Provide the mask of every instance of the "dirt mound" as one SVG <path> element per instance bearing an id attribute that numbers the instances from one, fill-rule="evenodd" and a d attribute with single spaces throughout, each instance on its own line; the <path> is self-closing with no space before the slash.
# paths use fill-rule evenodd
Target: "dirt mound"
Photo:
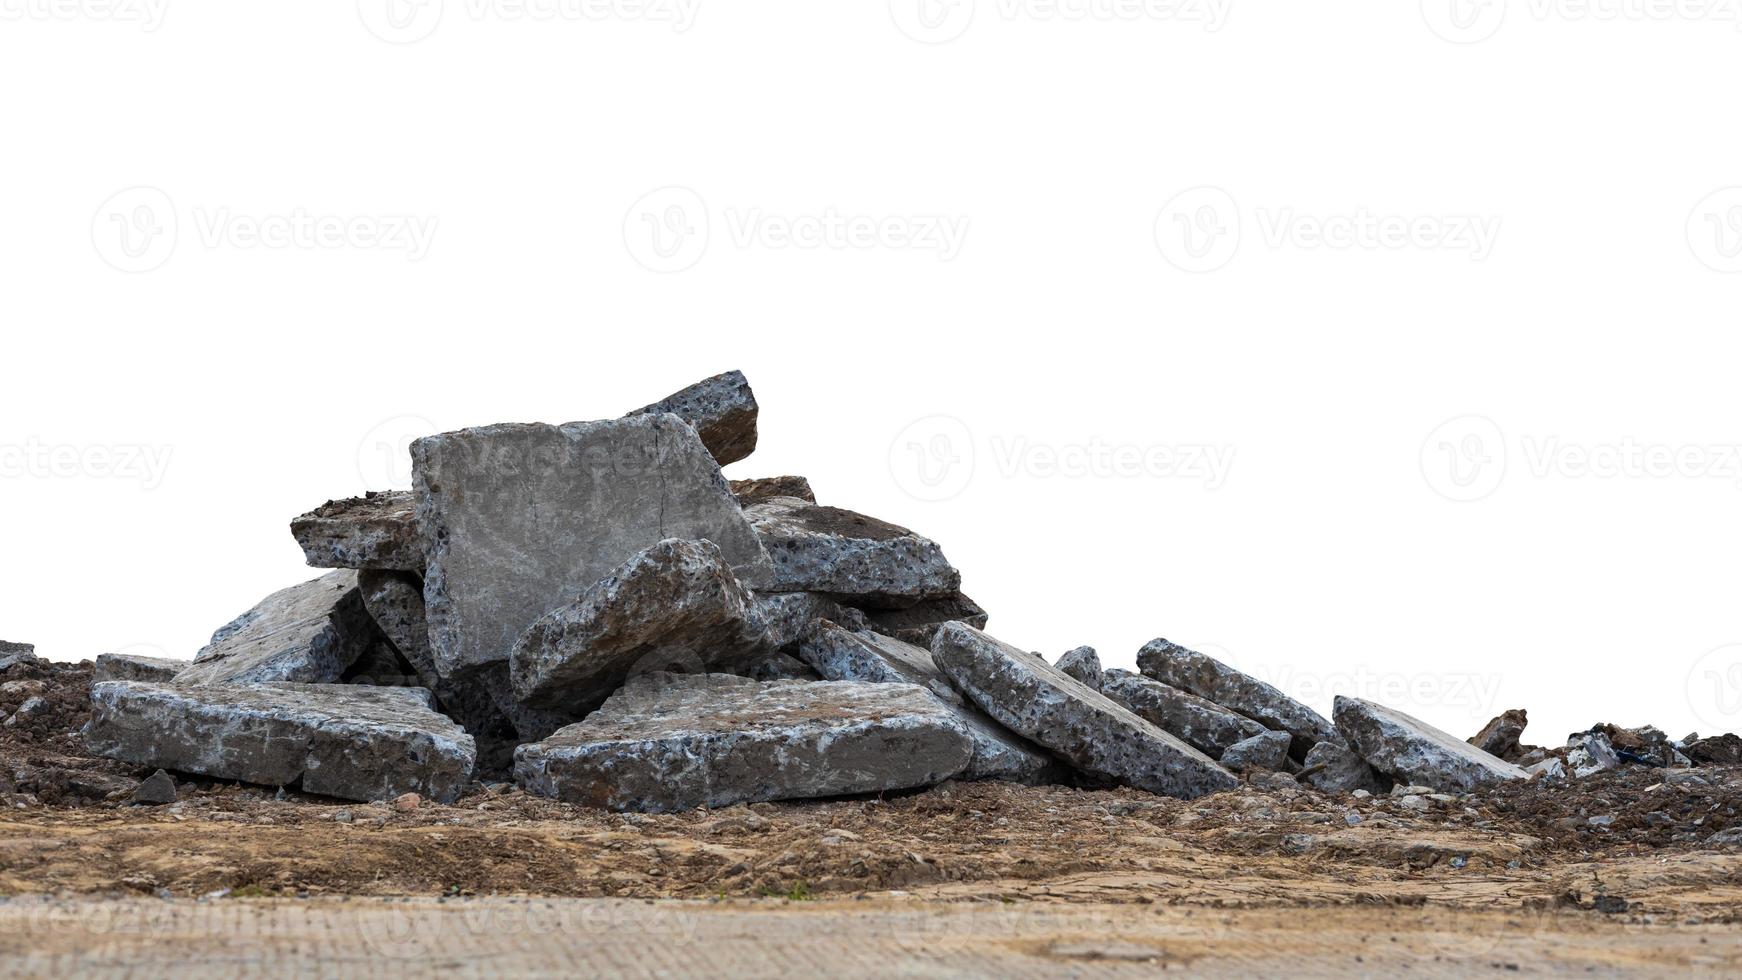
<path id="1" fill-rule="evenodd" d="M 40 804 L 75 807 L 127 799 L 138 783 L 136 769 L 89 754 L 80 732 L 90 716 L 91 663 L 67 664 L 27 658 L 0 672 L 0 718 L 8 719 L 0 728 L 0 802 L 26 808 Z"/>

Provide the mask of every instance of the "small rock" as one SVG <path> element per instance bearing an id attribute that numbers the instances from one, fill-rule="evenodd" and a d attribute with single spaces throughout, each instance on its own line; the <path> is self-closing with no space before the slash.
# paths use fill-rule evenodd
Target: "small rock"
<path id="1" fill-rule="evenodd" d="M 177 801 L 177 786 L 173 777 L 163 769 L 158 769 L 138 786 L 131 798 L 134 803 L 154 805 L 167 805 Z"/>
<path id="2" fill-rule="evenodd" d="M 1257 770 L 1279 772 L 1286 769 L 1292 737 L 1286 732 L 1268 731 L 1230 746 L 1222 755 L 1220 761 L 1224 767 L 1237 772 L 1247 772 Z"/>
<path id="3" fill-rule="evenodd" d="M 816 495 L 805 476 L 783 476 L 729 481 L 729 488 L 741 506 L 748 506 L 776 497 L 792 497 L 816 503 Z"/>
<path id="4" fill-rule="evenodd" d="M 1352 793 L 1358 796 L 1369 796 L 1387 791 L 1389 779 L 1369 765 L 1353 751 L 1341 744 L 1325 742 L 1315 746 L 1305 758 L 1300 779 L 1323 793 Z"/>
<path id="5" fill-rule="evenodd" d="M 1545 780 L 1560 780 L 1566 777 L 1565 765 L 1559 757 L 1549 757 L 1525 769 L 1534 778 L 1541 778 Z"/>
<path id="6" fill-rule="evenodd" d="M 1742 737 L 1734 733 L 1727 733 L 1722 735 L 1703 738 L 1693 738 L 1684 744 L 1683 750 L 1690 760 L 1699 765 L 1742 765 Z"/>
<path id="7" fill-rule="evenodd" d="M 1090 646 L 1080 646 L 1062 655 L 1054 665 L 1060 670 L 1095 690 L 1102 691 L 1102 668 L 1096 650 Z"/>
<path id="8" fill-rule="evenodd" d="M 336 822 L 348 824 L 353 822 L 354 818 L 352 813 L 348 810 L 340 810 L 333 814 L 332 819 Z"/>
<path id="9" fill-rule="evenodd" d="M 1706 843 L 1710 846 L 1733 847 L 1742 847 L 1742 825 L 1720 832 L 1716 833 L 1707 838 Z"/>
<path id="10" fill-rule="evenodd" d="M 392 801 L 392 808 L 399 812 L 415 812 L 421 805 L 424 799 L 417 793 L 411 792 L 400 795 Z"/>
<path id="11" fill-rule="evenodd" d="M 40 694 L 47 689 L 47 685 L 42 680 L 27 679 L 7 682 L 0 685 L 0 694 L 9 697 L 27 697 Z"/>

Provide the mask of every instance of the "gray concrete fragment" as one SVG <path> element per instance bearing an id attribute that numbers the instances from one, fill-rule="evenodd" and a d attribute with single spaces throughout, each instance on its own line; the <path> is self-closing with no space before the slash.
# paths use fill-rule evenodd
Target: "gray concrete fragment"
<path id="1" fill-rule="evenodd" d="M 766 592 L 805 591 L 825 593 L 849 605 L 870 608 L 905 608 L 925 600 L 950 598 L 959 591 L 960 573 L 948 563 L 937 544 L 907 529 L 840 508 L 817 505 L 797 498 L 777 497 L 743 509 L 767 551 L 775 569 Z"/>
<path id="2" fill-rule="evenodd" d="M 1565 757 L 1566 765 L 1576 777 L 1583 778 L 1605 771 L 1621 767 L 1621 760 L 1613 746 L 1607 733 L 1594 729 L 1587 732 L 1572 734 L 1569 738 Z"/>
<path id="3" fill-rule="evenodd" d="M 868 628 L 865 613 L 840 604 L 826 596 L 817 593 L 801 592 L 772 593 L 764 592 L 753 595 L 756 614 L 765 624 L 770 641 L 776 648 L 796 654 L 796 646 L 818 620 L 828 620 L 855 630 Z"/>
<path id="4" fill-rule="evenodd" d="M 174 679 L 181 686 L 286 682 L 317 684 L 337 682 L 380 635 L 364 610 L 355 571 L 339 571 L 275 593 L 216 632 L 211 641 Z"/>
<path id="5" fill-rule="evenodd" d="M 871 629 L 905 642 L 929 648 L 938 628 L 947 622 L 960 622 L 981 630 L 985 629 L 989 621 L 988 613 L 965 594 L 958 592 L 951 597 L 921 602 L 905 609 L 889 610 L 870 610 L 865 613 Z"/>
<path id="6" fill-rule="evenodd" d="M 291 532 L 304 552 L 309 565 L 323 568 L 384 569 L 420 572 L 424 569 L 423 543 L 418 524 L 415 497 L 410 491 L 371 492 L 363 497 L 333 500 L 291 521 Z"/>
<path id="7" fill-rule="evenodd" d="M 1285 732 L 1267 731 L 1229 747 L 1218 760 L 1224 767 L 1237 772 L 1266 771 L 1279 772 L 1287 770 L 1288 754 L 1292 737 Z"/>
<path id="8" fill-rule="evenodd" d="M 132 802 L 149 805 L 164 805 L 176 802 L 177 796 L 177 783 L 164 769 L 158 769 L 149 777 L 141 782 L 132 795 Z"/>
<path id="9" fill-rule="evenodd" d="M 1306 757 L 1300 779 L 1319 791 L 1327 793 L 1348 793 L 1360 790 L 1375 794 L 1390 792 L 1392 780 L 1372 767 L 1356 753 L 1341 743 L 1324 742 L 1315 746 Z"/>
<path id="10" fill-rule="evenodd" d="M 917 684 L 953 708 L 974 740 L 974 756 L 961 778 L 969 780 L 999 780 L 1035 784 L 1059 781 L 1066 775 L 1062 766 L 1043 750 L 1004 728 L 962 697 L 936 665 L 930 651 L 869 631 L 853 631 L 823 620 L 809 632 L 799 646 L 798 655 L 826 680 Z"/>
<path id="11" fill-rule="evenodd" d="M 420 520 L 429 561 L 425 590 L 432 648 L 439 673 L 450 674 L 508 658 L 517 640 L 536 620 L 590 588 L 638 552 L 666 538 L 712 541 L 745 585 L 757 586 L 771 574 L 767 557 L 695 430 L 674 415 L 652 414 L 611 421 L 552 426 L 504 424 L 421 438 L 411 446 Z"/>
<path id="12" fill-rule="evenodd" d="M 457 798 L 472 774 L 474 741 L 455 724 L 429 709 L 427 693 L 416 689 L 290 684 L 189 687 L 112 680 L 92 687 L 92 717 L 85 731 L 86 744 L 97 754 L 134 764 L 276 786 L 300 785 L 305 792 L 358 800 L 382 800 L 411 791 L 445 803 Z"/>
<path id="13" fill-rule="evenodd" d="M 1213 758 L 1219 758 L 1227 748 L 1244 740 L 1261 734 L 1267 730 L 1258 722 L 1185 691 L 1141 675 L 1115 668 L 1103 671 L 1100 690 L 1113 701 L 1126 707 L 1142 718 Z"/>
<path id="14" fill-rule="evenodd" d="M 749 666 L 775 650 L 746 590 L 739 583 L 713 542 L 667 539 L 639 553 L 590 588 L 533 623 L 515 644 L 510 662 L 515 697 L 528 706 L 579 714 L 599 704 L 631 675 L 655 670 L 688 673 Z"/>
<path id="15" fill-rule="evenodd" d="M 35 648 L 33 644 L 0 641 L 0 670 L 5 670 L 16 664 L 40 660 L 34 653 Z"/>
<path id="16" fill-rule="evenodd" d="M 1063 672 L 1097 691 L 1102 690 L 1102 679 L 1103 669 L 1095 649 L 1090 646 L 1080 646 L 1062 655 L 1054 665 Z"/>
<path id="17" fill-rule="evenodd" d="M 1473 745 L 1492 755 L 1510 761 L 1516 761 L 1521 752 L 1520 739 L 1529 721 L 1525 709 L 1509 709 L 1492 719 L 1479 733 L 1468 740 Z"/>
<path id="18" fill-rule="evenodd" d="M 160 683 L 167 683 L 175 679 L 193 661 L 115 653 L 98 654 L 94 664 L 93 683 L 115 680 L 127 680 Z"/>
<path id="19" fill-rule="evenodd" d="M 729 487 L 741 506 L 748 506 L 776 497 L 793 497 L 812 503 L 817 503 L 814 491 L 806 478 L 801 476 L 788 475 L 782 476 L 729 481 Z"/>
<path id="20" fill-rule="evenodd" d="M 954 686 L 1000 723 L 1085 771 L 1155 793 L 1190 798 L 1235 787 L 1238 780 L 1210 758 L 1040 659 L 965 625 L 950 622 L 939 629 L 932 648 L 933 660 Z"/>
<path id="21" fill-rule="evenodd" d="M 703 380 L 629 415 L 674 413 L 695 429 L 704 445 L 721 467 L 752 455 L 757 443 L 757 424 L 759 409 L 752 391 L 742 371 L 731 371 Z"/>
<path id="22" fill-rule="evenodd" d="M 1478 787 L 1512 779 L 1527 778 L 1524 770 L 1402 712 L 1362 699 L 1338 695 L 1334 707 L 1336 723 L 1350 747 L 1376 769 L 1404 782 L 1426 786 L 1442 792 L 1467 792 Z"/>
<path id="23" fill-rule="evenodd" d="M 972 757 L 972 741 L 955 716 L 924 689 L 909 685 L 785 681 L 766 683 L 719 675 L 649 674 L 634 678 L 584 721 L 516 751 L 516 779 L 531 793 L 617 810 L 669 812 L 739 803 L 889 791 L 930 785 L 961 773 Z"/>
<path id="24" fill-rule="evenodd" d="M 1137 658 L 1139 670 L 1145 675 L 1184 690 L 1253 719 L 1270 729 L 1287 731 L 1294 736 L 1290 755 L 1299 760 L 1319 741 L 1342 742 L 1342 737 L 1329 720 L 1271 685 L 1243 673 L 1208 656 L 1162 639 L 1157 639 L 1142 647 Z"/>

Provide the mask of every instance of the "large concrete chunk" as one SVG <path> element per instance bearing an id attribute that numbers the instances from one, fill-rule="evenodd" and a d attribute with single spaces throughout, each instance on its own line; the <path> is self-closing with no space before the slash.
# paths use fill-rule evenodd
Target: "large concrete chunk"
<path id="1" fill-rule="evenodd" d="M 921 602 L 905 609 L 868 611 L 866 615 L 873 630 L 905 642 L 929 648 L 938 628 L 947 622 L 961 622 L 983 631 L 990 621 L 987 612 L 966 595 L 959 592 L 951 597 Z"/>
<path id="2" fill-rule="evenodd" d="M 711 457 L 690 425 L 669 414 L 646 414 L 620 420 L 563 425 L 507 424 L 452 432 L 420 439 L 411 446 L 420 520 L 430 564 L 424 582 L 432 645 L 438 672 L 450 674 L 507 659 L 517 640 L 535 621 L 593 586 L 636 553 L 667 537 L 712 541 L 745 584 L 756 586 L 769 576 L 768 559 Z"/>
<path id="3" fill-rule="evenodd" d="M 299 784 L 305 792 L 365 801 L 388 799 L 411 791 L 445 803 L 457 798 L 470 778 L 474 760 L 474 741 L 456 725 L 429 708 L 426 691 L 341 685 L 272 684 L 192 688 L 112 680 L 92 687 L 92 717 L 85 731 L 86 742 L 95 753 L 134 764 L 282 787 Z"/>
<path id="4" fill-rule="evenodd" d="M 958 593 L 961 574 L 948 563 L 937 544 L 907 529 L 843 509 L 817 505 L 797 498 L 777 497 L 743 509 L 766 549 L 775 569 L 767 591 L 808 591 L 828 594 L 850 605 L 872 608 L 904 608 L 929 599 L 947 599 Z"/>
<path id="5" fill-rule="evenodd" d="M 409 491 L 370 492 L 364 497 L 330 501 L 292 521 L 291 530 L 311 566 L 324 568 L 385 569 L 421 572 L 424 566 L 423 544 L 417 520 L 415 496 Z"/>
<path id="6" fill-rule="evenodd" d="M 1242 741 L 1264 733 L 1267 729 L 1257 722 L 1190 693 L 1141 675 L 1115 668 L 1103 671 L 1100 690 L 1110 699 L 1128 708 L 1135 714 L 1213 758 L 1219 759 L 1225 750 Z"/>
<path id="7" fill-rule="evenodd" d="M 963 624 L 950 622 L 939 629 L 932 648 L 934 661 L 953 684 L 997 721 L 1086 771 L 1155 793 L 1188 798 L 1236 787 L 1236 778 L 1205 755 L 1035 656 L 1010 646 Z"/>
<path id="8" fill-rule="evenodd" d="M 216 632 L 211 641 L 174 679 L 179 686 L 284 682 L 319 684 L 337 682 L 379 636 L 365 611 L 354 571 L 339 571 L 275 593 Z"/>
<path id="9" fill-rule="evenodd" d="M 654 670 L 695 673 L 724 666 L 745 667 L 774 651 L 765 627 L 754 614 L 751 600 L 713 543 L 667 539 L 639 553 L 598 583 L 533 623 L 515 645 L 510 661 L 515 696 L 528 706 L 582 713 L 602 701 L 630 675 Z"/>
<path id="10" fill-rule="evenodd" d="M 96 657 L 93 673 L 93 683 L 116 680 L 140 681 L 156 683 L 167 683 L 171 681 L 190 665 L 192 661 L 127 654 L 105 653 Z"/>
<path id="11" fill-rule="evenodd" d="M 792 497 L 816 504 L 815 493 L 807 479 L 801 476 L 788 475 L 782 476 L 729 481 L 729 487 L 742 506 L 748 506 L 776 497 Z"/>
<path id="12" fill-rule="evenodd" d="M 731 371 L 703 380 L 630 415 L 674 413 L 695 429 L 708 450 L 721 467 L 752 455 L 757 443 L 758 405 L 745 376 L 739 371 Z"/>
<path id="13" fill-rule="evenodd" d="M 1317 744 L 1307 755 L 1299 778 L 1321 792 L 1330 793 L 1345 793 L 1362 790 L 1377 794 L 1391 790 L 1392 780 L 1371 767 L 1364 759 L 1343 744 L 1326 742 Z"/>
<path id="14" fill-rule="evenodd" d="M 1323 741 L 1340 742 L 1342 738 L 1329 720 L 1271 685 L 1245 674 L 1210 657 L 1162 639 L 1157 639 L 1142 647 L 1137 658 L 1138 668 L 1144 675 L 1194 694 L 1253 719 L 1271 729 L 1289 732 L 1294 737 L 1290 754 L 1299 761 L 1316 744 Z"/>
<path id="15" fill-rule="evenodd" d="M 972 741 L 955 716 L 924 689 L 909 685 L 787 681 L 765 683 L 720 675 L 649 674 L 633 679 L 583 722 L 565 728 L 542 742 L 520 746 L 516 754 L 516 779 L 531 793 L 617 810 L 667 812 L 740 803 L 889 791 L 930 785 L 961 773 L 972 757 Z"/>
<path id="16" fill-rule="evenodd" d="M 1064 776 L 1063 768 L 1046 752 L 1009 731 L 966 701 L 937 667 L 929 650 L 868 631 L 855 632 L 824 620 L 809 630 L 798 649 L 798 656 L 825 680 L 915 684 L 926 688 L 955 711 L 974 740 L 974 756 L 961 778 L 972 780 L 998 780 L 1037 784 L 1056 781 Z"/>
<path id="17" fill-rule="evenodd" d="M 1267 730 L 1228 747 L 1218 760 L 1224 767 L 1236 772 L 1270 771 L 1281 772 L 1287 770 L 1288 754 L 1292 737 L 1285 732 Z"/>
<path id="18" fill-rule="evenodd" d="M 1404 783 L 1431 787 L 1442 792 L 1467 792 L 1483 785 L 1528 777 L 1523 769 L 1493 756 L 1460 739 L 1401 712 L 1363 699 L 1337 696 L 1334 707 L 1335 722 L 1351 748 L 1376 769 Z"/>

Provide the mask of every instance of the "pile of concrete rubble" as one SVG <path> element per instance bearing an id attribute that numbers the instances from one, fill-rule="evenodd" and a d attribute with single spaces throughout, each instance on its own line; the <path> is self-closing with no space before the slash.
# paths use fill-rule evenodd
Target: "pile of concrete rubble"
<path id="1" fill-rule="evenodd" d="M 111 654 L 98 658 L 87 741 L 94 752 L 129 763 L 363 801 L 416 795 L 451 802 L 475 779 L 512 778 L 531 793 L 620 810 L 659 811 L 913 789 L 952 779 L 1129 786 L 1188 799 L 1232 787 L 1245 778 L 1300 780 L 1324 791 L 1389 790 L 1393 785 L 1456 793 L 1504 780 L 1574 776 L 1625 762 L 1689 765 L 1742 740 L 1671 743 L 1657 732 L 1592 729 L 1555 754 L 1519 746 L 1524 714 L 1510 711 L 1468 742 L 1373 702 L 1339 697 L 1332 719 L 1205 655 L 1156 639 L 1137 655 L 1138 673 L 1102 668 L 1092 648 L 1072 650 L 1055 663 L 987 635 L 987 613 L 961 592 L 961 576 L 936 543 L 905 528 L 818 502 L 801 476 L 727 482 L 719 467 L 749 456 L 757 442 L 758 405 L 742 373 L 722 374 L 618 419 L 561 425 L 501 424 L 433 435 L 411 445 L 415 489 L 330 502 L 291 522 L 309 564 L 337 571 L 271 595 L 220 629 L 191 663 Z"/>

